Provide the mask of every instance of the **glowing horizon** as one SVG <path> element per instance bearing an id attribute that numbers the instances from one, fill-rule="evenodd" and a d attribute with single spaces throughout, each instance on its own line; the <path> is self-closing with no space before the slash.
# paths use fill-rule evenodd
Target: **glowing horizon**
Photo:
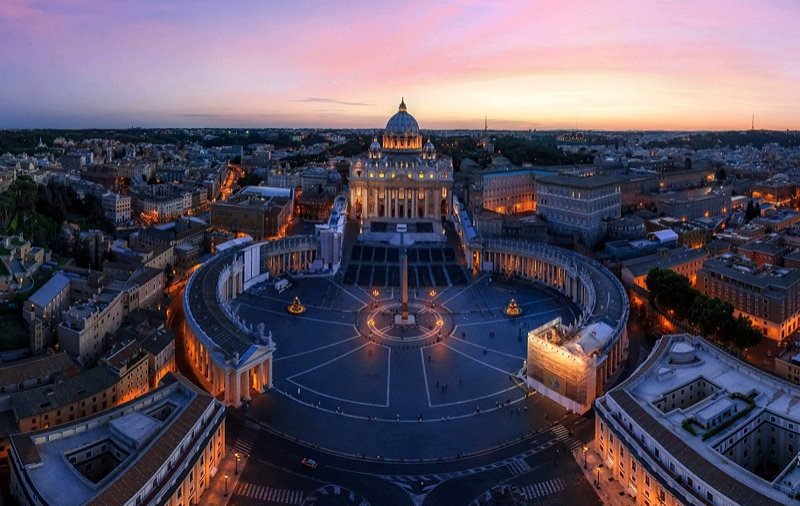
<path id="1" fill-rule="evenodd" d="M 0 39 L 7 50 L 0 54 L 0 128 L 265 127 L 382 128 L 403 96 L 423 129 L 481 128 L 486 115 L 491 129 L 574 129 L 607 130 L 746 130 L 754 113 L 756 129 L 800 130 L 800 32 L 793 27 L 800 16 L 800 5 L 795 0 L 689 1 L 669 0 L 648 4 L 632 0 L 605 2 L 512 1 L 508 2 L 449 1 L 430 3 L 415 0 L 385 4 L 307 1 L 285 2 L 110 2 L 98 0 L 6 0 L 0 4 Z"/>

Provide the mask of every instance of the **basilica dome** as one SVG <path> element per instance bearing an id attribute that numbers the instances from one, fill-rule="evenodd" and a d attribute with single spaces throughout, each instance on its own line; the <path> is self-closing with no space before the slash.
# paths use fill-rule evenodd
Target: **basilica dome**
<path id="1" fill-rule="evenodd" d="M 422 138 L 419 132 L 419 126 L 415 118 L 407 112 L 407 107 L 402 99 L 398 111 L 388 120 L 383 137 L 383 148 L 388 151 L 420 151 L 422 147 Z"/>
<path id="2" fill-rule="evenodd" d="M 390 133 L 396 135 L 414 135 L 419 133 L 419 126 L 416 120 L 412 115 L 408 113 L 405 103 L 401 100 L 398 112 L 389 119 L 386 126 L 386 134 Z"/>

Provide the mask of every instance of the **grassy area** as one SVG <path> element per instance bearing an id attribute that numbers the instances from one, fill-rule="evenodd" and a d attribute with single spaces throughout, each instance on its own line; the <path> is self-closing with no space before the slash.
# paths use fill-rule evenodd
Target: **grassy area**
<path id="1" fill-rule="evenodd" d="M 15 315 L 5 314 L 0 319 L 0 351 L 5 351 L 28 347 L 29 343 L 29 338 L 28 333 L 21 318 Z"/>

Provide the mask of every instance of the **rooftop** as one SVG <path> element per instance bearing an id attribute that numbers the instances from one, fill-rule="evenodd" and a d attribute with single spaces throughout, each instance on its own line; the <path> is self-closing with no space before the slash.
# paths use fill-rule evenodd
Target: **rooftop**
<path id="1" fill-rule="evenodd" d="M 120 505 L 132 502 L 145 486 L 174 455 L 178 455 L 177 462 L 191 457 L 198 442 L 205 438 L 205 429 L 195 434 L 195 427 L 207 413 L 212 413 L 211 419 L 204 428 L 221 422 L 223 411 L 221 403 L 177 375 L 162 387 L 142 397 L 90 417 L 36 432 L 15 435 L 10 438 L 12 453 L 18 460 L 15 464 L 47 504 L 62 506 L 87 504 L 104 505 Z M 65 456 L 100 444 L 113 445 L 122 452 L 122 458 L 107 469 L 107 473 L 92 484 Z M 171 485 L 166 479 L 146 500 L 155 502 L 159 493 Z M 188 436 L 195 444 L 182 445 Z"/>
<path id="2" fill-rule="evenodd" d="M 632 421 L 646 432 L 676 460 L 703 481 L 738 504 L 778 505 L 787 503 L 789 497 L 770 482 L 739 465 L 722 450 L 732 435 L 741 436 L 752 430 L 769 417 L 774 415 L 798 424 L 800 420 L 800 388 L 762 372 L 735 358 L 700 338 L 687 335 L 663 336 L 651 354 L 635 373 L 597 402 L 604 406 L 609 396 Z M 656 403 L 675 391 L 701 380 L 717 387 L 690 404 L 668 410 L 657 407 Z M 736 408 L 744 414 L 729 426 L 702 438 L 705 429 L 694 435 L 682 426 L 687 419 L 712 419 Z M 753 410 L 742 410 L 748 403 L 753 403 Z M 786 467 L 795 467 L 795 457 Z"/>
<path id="3" fill-rule="evenodd" d="M 762 294 L 766 295 L 771 292 L 773 297 L 777 297 L 779 293 L 800 281 L 800 269 L 774 267 L 768 264 L 760 267 L 750 260 L 735 254 L 726 253 L 718 257 L 706 260 L 701 271 L 712 273 L 750 285 L 758 287 L 762 290 Z"/>
<path id="4" fill-rule="evenodd" d="M 18 420 L 41 414 L 78 401 L 84 399 L 104 390 L 115 384 L 118 378 L 105 367 L 99 366 L 80 374 L 55 383 L 24 391 L 11 393 L 11 402 L 15 413 Z"/>
<path id="5" fill-rule="evenodd" d="M 65 352 L 62 352 L 33 358 L 0 368 L 0 386 L 5 385 L 15 385 L 39 378 L 49 378 L 64 372 L 76 366 L 71 359 Z"/>
<path id="6" fill-rule="evenodd" d="M 623 261 L 623 267 L 628 269 L 635 277 L 645 275 L 651 270 L 655 268 L 669 268 L 704 257 L 708 255 L 707 251 L 700 249 L 693 249 L 681 247 L 663 250 L 656 253 Z"/>
<path id="7" fill-rule="evenodd" d="M 70 278 L 59 272 L 53 276 L 40 288 L 36 292 L 30 296 L 28 300 L 40 307 L 45 307 L 59 293 L 70 284 Z"/>
<path id="8" fill-rule="evenodd" d="M 607 186 L 621 183 L 624 179 L 623 177 L 614 175 L 595 175 L 582 177 L 562 174 L 550 175 L 538 178 L 536 182 L 566 186 L 584 189 L 594 189 L 603 186 Z"/>

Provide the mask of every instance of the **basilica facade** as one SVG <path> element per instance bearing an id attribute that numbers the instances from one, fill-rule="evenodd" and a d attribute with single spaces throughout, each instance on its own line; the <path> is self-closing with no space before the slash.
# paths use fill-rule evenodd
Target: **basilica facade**
<path id="1" fill-rule="evenodd" d="M 430 138 L 424 145 L 417 121 L 407 110 L 405 103 L 401 101 L 398 112 L 388 120 L 381 142 L 375 138 L 366 154 L 354 158 L 351 165 L 349 182 L 350 192 L 349 218 L 365 220 L 377 219 L 384 220 L 432 219 L 437 220 L 446 218 L 452 211 L 453 166 L 451 158 L 439 156 Z"/>

